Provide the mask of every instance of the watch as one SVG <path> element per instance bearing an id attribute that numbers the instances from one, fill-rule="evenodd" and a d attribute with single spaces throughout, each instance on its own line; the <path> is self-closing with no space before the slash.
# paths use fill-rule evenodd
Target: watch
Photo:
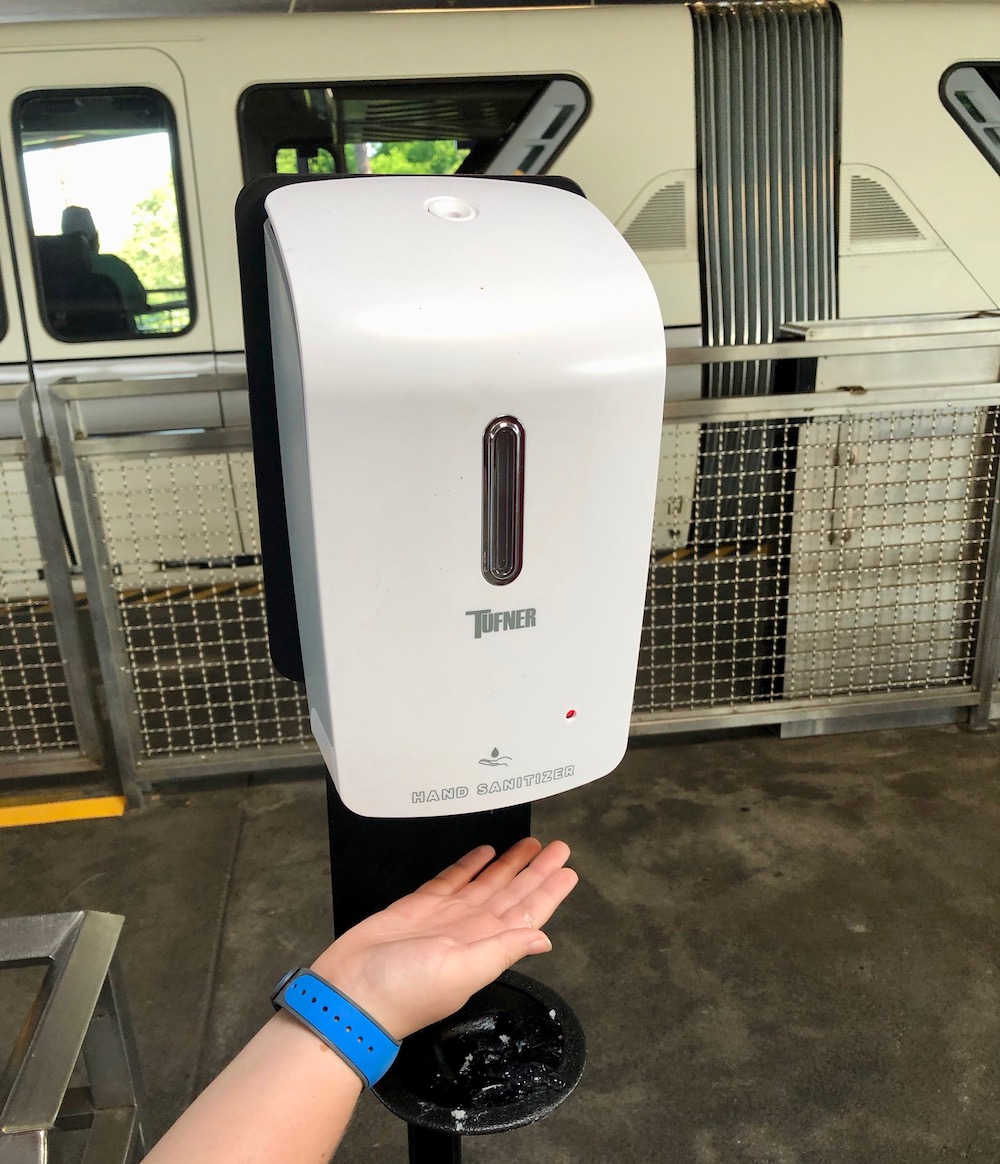
<path id="1" fill-rule="evenodd" d="M 334 1050 L 359 1076 L 366 1086 L 372 1086 L 387 1072 L 399 1050 L 399 1044 L 372 1017 L 323 979 L 308 969 L 298 968 L 287 973 L 279 982 L 271 998 L 276 1011 L 283 1009 L 296 1017 Z"/>

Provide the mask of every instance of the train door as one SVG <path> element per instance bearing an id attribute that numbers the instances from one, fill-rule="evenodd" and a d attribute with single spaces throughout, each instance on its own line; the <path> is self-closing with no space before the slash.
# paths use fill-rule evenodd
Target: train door
<path id="1" fill-rule="evenodd" d="M 6 114 L 0 127 L 0 157 L 6 173 L 15 256 L 23 283 L 24 321 L 30 360 L 41 391 L 56 378 L 140 380 L 155 376 L 209 371 L 213 368 L 211 315 L 205 280 L 182 76 L 173 61 L 160 51 L 142 48 L 4 52 L 0 84 L 0 102 Z M 119 430 L 136 418 L 119 407 L 109 423 Z"/>
<path id="2" fill-rule="evenodd" d="M 20 273 L 27 352 L 48 429 L 52 423 L 50 387 L 58 381 L 115 381 L 121 388 L 111 397 L 77 404 L 82 431 L 111 434 L 210 427 L 218 423 L 223 401 L 212 392 L 159 396 L 129 389 L 153 379 L 198 375 L 210 385 L 216 365 L 183 79 L 174 61 L 161 51 L 138 47 L 2 53 L 0 106 L 7 112 L 0 125 L 0 158 L 7 178 L 14 256 Z M 170 465 L 152 469 L 154 487 L 171 479 Z M 114 527 L 116 513 L 105 515 Z"/>
<path id="3" fill-rule="evenodd" d="M 103 767 L 103 753 L 92 687 L 87 683 L 85 654 L 78 616 L 79 589 L 74 586 L 59 517 L 59 509 L 30 403 L 34 398 L 23 307 L 24 286 L 12 248 L 12 230 L 8 216 L 10 172 L 0 168 L 0 289 L 0 786 L 39 774 L 72 773 L 84 788 Z M 118 791 L 100 780 L 90 793 Z"/>
<path id="4" fill-rule="evenodd" d="M 70 562 L 79 562 L 89 585 L 73 580 L 79 608 L 88 611 L 97 643 L 109 626 L 130 641 L 153 634 L 145 605 L 149 589 L 161 591 L 195 568 L 215 559 L 240 560 L 244 533 L 228 460 L 222 453 L 204 459 L 195 469 L 182 458 L 122 453 L 111 447 L 116 439 L 160 432 L 202 432 L 222 426 L 225 406 L 241 394 L 234 378 L 217 375 L 184 81 L 175 61 L 155 48 L 124 47 L 3 52 L 0 80 L 0 160 L 6 180 L 13 258 L 20 280 L 22 354 L 36 385 L 43 426 L 51 438 L 72 409 L 72 432 L 80 438 L 105 438 L 106 453 L 82 458 L 63 447 L 57 483 Z M 110 382 L 111 388 L 67 402 L 59 394 L 66 382 Z M 176 392 L 176 382 L 196 377 L 201 391 Z M 104 574 L 86 572 L 100 551 L 108 565 Z M 166 499 L 169 520 L 161 521 L 155 498 Z M 93 520 L 74 498 L 85 495 L 92 504 Z M 174 381 L 173 391 L 156 392 L 155 381 Z M 166 687 L 169 678 L 157 671 L 157 682 Z M 201 511 L 190 500 L 205 496 Z"/>
<path id="5" fill-rule="evenodd" d="M 0 201 L 0 385 L 25 384 L 29 379 L 23 322 L 19 301 L 19 287 L 11 251 L 10 233 L 4 204 Z M 20 432 L 15 415 L 16 409 L 5 403 L 0 409 L 0 439 L 18 436 Z M 0 169 L 0 186 L 3 180 L 3 173 Z"/>

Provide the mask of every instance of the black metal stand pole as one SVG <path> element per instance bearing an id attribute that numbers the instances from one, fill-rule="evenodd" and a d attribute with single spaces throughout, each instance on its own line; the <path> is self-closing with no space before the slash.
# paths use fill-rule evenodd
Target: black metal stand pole
<path id="1" fill-rule="evenodd" d="M 331 780 L 327 780 L 334 932 L 338 935 L 412 891 L 480 844 L 492 845 L 498 854 L 531 833 L 531 805 L 527 804 L 502 809 L 447 817 L 399 818 L 372 818 L 358 816 L 344 806 Z"/>
<path id="2" fill-rule="evenodd" d="M 344 806 L 331 780 L 327 780 L 334 932 L 338 935 L 413 890 L 478 845 L 491 844 L 499 854 L 531 832 L 531 804 L 452 817 L 408 818 L 370 818 L 357 816 Z M 461 1164 L 461 1135 L 421 1129 L 408 1123 L 410 1164 Z"/>
<path id="3" fill-rule="evenodd" d="M 408 1123 L 408 1144 L 410 1164 L 461 1164 L 462 1154 L 461 1135 L 436 1131 L 420 1128 Z"/>

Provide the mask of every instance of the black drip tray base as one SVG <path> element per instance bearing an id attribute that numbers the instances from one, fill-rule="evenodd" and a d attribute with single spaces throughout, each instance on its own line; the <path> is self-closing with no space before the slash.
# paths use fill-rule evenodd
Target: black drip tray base
<path id="1" fill-rule="evenodd" d="M 536 1121 L 549 1113 L 572 1092 L 583 1073 L 586 1056 L 585 1039 L 579 1021 L 570 1006 L 550 988 L 520 973 L 509 971 L 476 995 L 456 1014 L 405 1039 L 391 1070 L 373 1089 L 387 1108 L 413 1126 L 455 1134 L 478 1135 L 503 1131 Z"/>

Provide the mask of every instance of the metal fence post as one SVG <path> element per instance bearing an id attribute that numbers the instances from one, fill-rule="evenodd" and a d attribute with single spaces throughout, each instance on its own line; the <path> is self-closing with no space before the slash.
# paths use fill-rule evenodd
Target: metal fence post
<path id="1" fill-rule="evenodd" d="M 974 731 L 985 731 L 990 727 L 991 711 L 1000 672 L 1000 459 L 995 454 L 991 459 L 993 474 L 993 491 L 988 510 L 990 524 L 988 548 L 984 572 L 983 590 L 973 672 L 973 684 L 979 695 L 979 703 L 970 710 L 969 726 Z M 993 426 L 1000 424 L 1000 418 L 994 411 Z"/>
<path id="2" fill-rule="evenodd" d="M 133 688 L 128 679 L 129 667 L 121 615 L 115 596 L 112 566 L 107 555 L 92 491 L 84 477 L 84 470 L 76 453 L 76 433 L 73 421 L 73 400 L 62 398 L 57 386 L 52 392 L 54 424 L 60 464 L 65 477 L 87 593 L 98 657 L 107 698 L 111 729 L 118 758 L 124 794 L 130 807 L 141 807 L 145 791 L 140 783 L 137 769 L 139 729 L 139 716 Z"/>
<path id="3" fill-rule="evenodd" d="M 26 449 L 25 474 L 47 586 L 51 602 L 56 635 L 64 666 L 66 681 L 81 752 L 98 767 L 103 766 L 104 756 L 91 685 L 87 681 L 88 666 L 81 638 L 75 600 L 57 506 L 53 476 L 45 448 L 35 394 L 28 385 L 21 393 L 18 403 Z"/>
<path id="4" fill-rule="evenodd" d="M 240 422 L 246 386 L 238 376 L 204 376 L 165 381 L 66 383 L 52 387 L 54 429 L 67 482 L 81 560 L 91 596 L 94 627 L 123 776 L 140 795 L 155 782 L 313 766 L 320 762 L 308 725 L 308 709 L 301 689 L 275 673 L 268 655 L 247 425 Z M 150 397 L 154 416 L 192 418 L 182 431 L 154 427 L 136 433 L 134 422 L 119 433 L 110 403 L 125 399 L 133 405 Z"/>

